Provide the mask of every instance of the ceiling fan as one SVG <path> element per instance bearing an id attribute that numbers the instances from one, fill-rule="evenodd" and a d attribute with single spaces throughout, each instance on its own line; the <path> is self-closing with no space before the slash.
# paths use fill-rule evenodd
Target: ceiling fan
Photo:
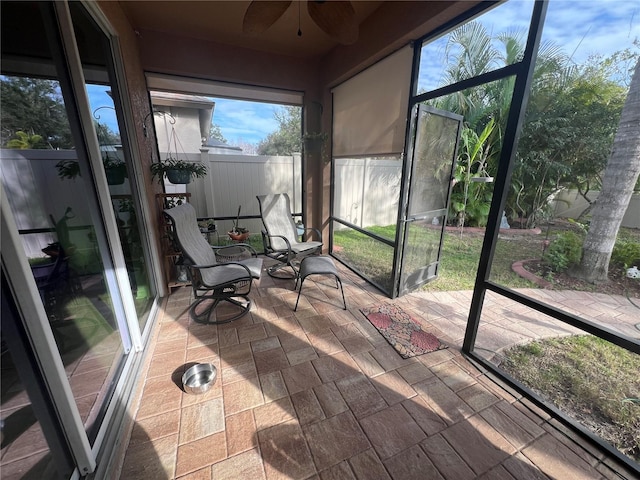
<path id="1" fill-rule="evenodd" d="M 332 38 L 342 44 L 348 45 L 356 42 L 358 37 L 358 26 L 353 6 L 350 1 L 333 1 L 309 0 L 306 3 L 309 15 L 319 28 Z M 243 21 L 243 32 L 249 34 L 258 34 L 264 32 L 280 18 L 292 4 L 292 0 L 274 1 L 252 0 L 245 13 Z M 303 35 L 299 26 L 298 35 Z"/>

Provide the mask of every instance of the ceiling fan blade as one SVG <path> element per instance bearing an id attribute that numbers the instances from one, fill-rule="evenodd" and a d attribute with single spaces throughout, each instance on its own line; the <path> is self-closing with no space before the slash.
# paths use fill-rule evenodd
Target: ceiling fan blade
<path id="1" fill-rule="evenodd" d="M 350 1 L 313 1 L 311 0 L 306 2 L 309 15 L 318 26 L 322 30 L 328 35 L 342 44 L 349 45 L 355 43 L 358 38 L 358 25 L 356 20 L 355 11 Z"/>
<path id="2" fill-rule="evenodd" d="M 243 19 L 243 33 L 254 34 L 258 34 L 264 32 L 282 16 L 292 3 L 292 0 L 278 1 L 269 1 L 255 0 L 250 2 Z"/>

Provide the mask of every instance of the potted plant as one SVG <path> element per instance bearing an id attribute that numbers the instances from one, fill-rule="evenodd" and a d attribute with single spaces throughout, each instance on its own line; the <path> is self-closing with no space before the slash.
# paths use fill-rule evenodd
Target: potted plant
<path id="1" fill-rule="evenodd" d="M 238 226 L 241 209 L 241 204 L 238 209 L 236 220 L 233 222 L 233 226 L 231 231 L 227 232 L 230 238 L 235 241 L 240 241 L 240 242 L 244 241 L 248 238 L 250 234 L 246 228 Z"/>
<path id="2" fill-rule="evenodd" d="M 113 158 L 107 153 L 103 159 L 103 163 L 108 184 L 111 185 L 119 185 L 123 184 L 126 177 L 127 173 L 124 161 L 117 157 Z"/>
<path id="3" fill-rule="evenodd" d="M 166 160 L 151 164 L 151 170 L 153 178 L 158 177 L 158 183 L 162 185 L 165 175 L 171 183 L 178 184 L 185 184 L 190 183 L 191 178 L 201 178 L 207 175 L 207 168 L 202 162 L 191 162 L 177 159 L 169 156 Z"/>
<path id="4" fill-rule="evenodd" d="M 116 156 L 115 158 L 111 156 L 107 152 L 103 158 L 103 163 L 108 185 L 119 185 L 124 183 L 124 180 L 127 176 L 127 171 L 124 161 Z M 56 168 L 61 179 L 73 179 L 78 176 L 80 176 L 80 171 L 79 162 L 75 160 L 61 160 L 56 164 Z"/>

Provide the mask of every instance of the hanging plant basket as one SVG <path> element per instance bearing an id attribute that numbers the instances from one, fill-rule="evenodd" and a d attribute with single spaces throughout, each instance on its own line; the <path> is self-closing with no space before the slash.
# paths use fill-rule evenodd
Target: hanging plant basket
<path id="1" fill-rule="evenodd" d="M 231 232 L 227 232 L 229 236 L 232 240 L 240 242 L 244 242 L 250 235 L 250 233 L 248 232 L 244 232 L 242 233 L 229 231 Z"/>
<path id="2" fill-rule="evenodd" d="M 119 185 L 123 184 L 126 176 L 126 171 L 123 165 L 105 169 L 106 178 L 109 185 Z"/>
<path id="3" fill-rule="evenodd" d="M 167 178 L 171 183 L 176 184 L 190 184 L 191 180 L 192 173 L 187 170 L 182 170 L 174 169 L 172 170 L 167 170 L 166 173 Z"/>

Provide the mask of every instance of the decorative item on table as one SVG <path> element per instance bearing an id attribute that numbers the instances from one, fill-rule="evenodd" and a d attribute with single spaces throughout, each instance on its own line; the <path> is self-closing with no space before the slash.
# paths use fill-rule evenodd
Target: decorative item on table
<path id="1" fill-rule="evenodd" d="M 240 204 L 237 214 L 236 219 L 233 223 L 233 227 L 231 231 L 227 232 L 229 236 L 232 240 L 241 242 L 246 240 L 250 234 L 247 228 L 238 226 L 241 209 L 241 205 Z"/>

